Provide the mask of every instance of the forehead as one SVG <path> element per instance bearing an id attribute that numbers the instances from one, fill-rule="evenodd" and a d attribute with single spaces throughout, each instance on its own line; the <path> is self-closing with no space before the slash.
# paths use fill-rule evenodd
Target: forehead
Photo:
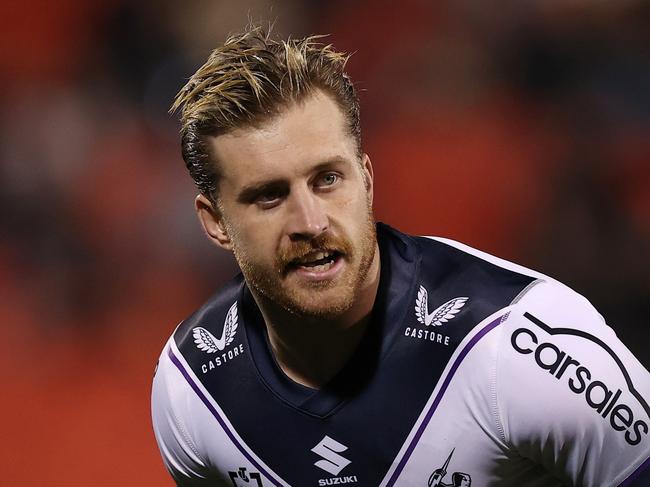
<path id="1" fill-rule="evenodd" d="M 277 116 L 259 126 L 242 128 L 209 139 L 210 150 L 219 165 L 221 176 L 221 185 L 224 190 L 229 186 L 238 186 L 254 178 L 258 179 L 286 177 L 335 157 L 342 157 L 353 161 L 356 157 L 356 143 L 349 131 L 346 118 L 334 99 L 318 90 L 315 94 L 300 102 L 291 105 Z"/>

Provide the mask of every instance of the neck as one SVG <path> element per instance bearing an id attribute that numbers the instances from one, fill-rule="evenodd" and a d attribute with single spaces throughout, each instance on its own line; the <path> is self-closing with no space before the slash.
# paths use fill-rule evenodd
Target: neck
<path id="1" fill-rule="evenodd" d="M 360 289 L 353 305 L 339 316 L 330 319 L 316 318 L 298 316 L 279 307 L 251 289 L 253 295 L 264 318 L 272 351 L 278 364 L 286 375 L 294 381 L 308 387 L 318 389 L 331 380 L 341 369 L 354 353 L 365 333 L 376 298 L 379 282 L 380 268 L 379 249 L 376 247 L 374 258 L 365 281 Z"/>

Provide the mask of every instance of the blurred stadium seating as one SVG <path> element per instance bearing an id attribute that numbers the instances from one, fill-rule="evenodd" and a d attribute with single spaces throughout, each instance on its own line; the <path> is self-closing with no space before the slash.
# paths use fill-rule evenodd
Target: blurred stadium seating
<path id="1" fill-rule="evenodd" d="M 628 0 L 616 2 L 558 1 L 505 2 L 497 8 L 491 2 L 402 0 L 398 8 L 390 1 L 172 1 L 4 2 L 0 68 L 0 359 L 2 371 L 4 433 L 0 453 L 4 486 L 172 486 L 158 455 L 149 420 L 150 382 L 157 356 L 173 327 L 237 270 L 230 256 L 209 246 L 191 210 L 194 190 L 180 157 L 176 118 L 166 113 L 174 94 L 217 43 L 252 19 L 273 19 L 278 35 L 328 33 L 337 48 L 355 52 L 348 67 L 361 92 L 364 144 L 376 167 L 376 217 L 409 232 L 447 236 L 553 275 L 588 296 L 643 362 L 649 366 L 647 317 L 650 313 L 650 69 L 647 56 L 650 32 L 640 19 L 648 18 L 648 2 Z"/>

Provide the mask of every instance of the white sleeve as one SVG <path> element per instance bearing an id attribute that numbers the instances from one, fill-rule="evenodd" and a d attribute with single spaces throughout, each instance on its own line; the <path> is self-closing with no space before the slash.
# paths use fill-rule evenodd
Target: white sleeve
<path id="1" fill-rule="evenodd" d="M 564 483 L 574 486 L 597 487 L 618 486 L 650 457 L 650 407 L 650 374 L 620 341 L 588 301 L 568 288 L 556 282 L 542 282 L 532 287 L 514 307 L 504 326 L 497 361 L 497 408 L 506 441 L 518 454 L 542 465 Z"/>
<path id="2" fill-rule="evenodd" d="M 182 399 L 187 392 L 187 386 L 179 371 L 173 364 L 167 355 L 168 343 L 160 358 L 153 381 L 152 398 L 152 417 L 154 433 L 165 465 L 179 487 L 225 486 L 222 480 L 214 477 L 209 470 L 189 432 L 190 428 L 185 424 L 185 420 L 191 416 L 184 406 L 189 402 Z"/>

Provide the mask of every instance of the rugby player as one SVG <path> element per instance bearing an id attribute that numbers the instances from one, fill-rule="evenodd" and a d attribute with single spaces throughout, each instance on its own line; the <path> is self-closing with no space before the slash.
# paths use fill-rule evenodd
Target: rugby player
<path id="1" fill-rule="evenodd" d="M 182 110 L 181 154 L 199 190 L 194 206 L 207 237 L 216 245 L 233 252 L 242 272 L 177 327 L 163 350 L 153 384 L 152 408 L 155 433 L 165 465 L 179 486 L 315 486 L 347 484 L 361 486 L 423 486 L 440 485 L 533 487 L 645 485 L 650 453 L 650 376 L 585 298 L 553 279 L 448 239 L 411 236 L 373 220 L 373 165 L 361 146 L 359 106 L 355 88 L 344 70 L 348 57 L 316 38 L 273 40 L 263 29 L 252 27 L 217 48 L 177 96 L 173 108 Z"/>

